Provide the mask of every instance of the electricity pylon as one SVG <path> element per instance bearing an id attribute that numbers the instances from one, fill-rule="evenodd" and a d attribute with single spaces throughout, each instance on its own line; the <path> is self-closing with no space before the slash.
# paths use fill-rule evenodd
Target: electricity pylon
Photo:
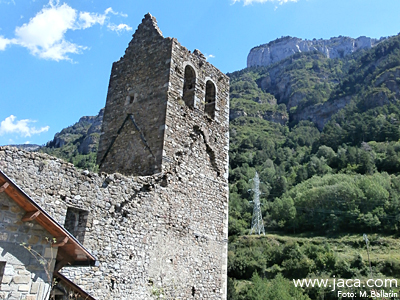
<path id="1" fill-rule="evenodd" d="M 259 197 L 260 199 L 260 191 L 259 187 L 260 183 L 259 177 L 257 171 L 255 175 L 255 176 L 252 181 L 253 181 L 253 186 L 252 190 L 254 194 L 253 201 L 254 205 L 253 212 L 250 234 L 253 234 L 253 232 L 260 235 L 262 232 L 264 236 L 265 234 L 264 225 L 263 223 L 260 202 Z"/>

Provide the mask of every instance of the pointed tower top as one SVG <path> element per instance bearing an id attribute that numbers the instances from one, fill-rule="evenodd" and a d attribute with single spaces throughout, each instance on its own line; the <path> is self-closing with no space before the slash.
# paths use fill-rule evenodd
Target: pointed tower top
<path id="1" fill-rule="evenodd" d="M 133 38 L 139 38 L 143 39 L 144 37 L 148 37 L 153 38 L 158 36 L 159 37 L 163 37 L 163 35 L 157 24 L 157 22 L 156 18 L 149 13 L 147 13 L 142 20 L 142 22 L 138 27 L 136 31 L 133 36 Z"/>

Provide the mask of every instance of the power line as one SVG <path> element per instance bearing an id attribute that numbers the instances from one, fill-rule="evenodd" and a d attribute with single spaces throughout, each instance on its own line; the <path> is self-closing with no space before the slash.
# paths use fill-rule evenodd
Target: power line
<path id="1" fill-rule="evenodd" d="M 253 201 L 254 205 L 253 212 L 252 223 L 250 233 L 251 234 L 254 232 L 259 234 L 259 236 L 262 232 L 264 236 L 265 235 L 264 224 L 262 219 L 262 215 L 260 205 L 260 201 L 259 199 L 260 195 L 260 191 L 259 187 L 260 183 L 258 173 L 256 172 L 255 176 L 252 181 L 253 181 L 253 189 L 251 189 L 254 193 Z"/>

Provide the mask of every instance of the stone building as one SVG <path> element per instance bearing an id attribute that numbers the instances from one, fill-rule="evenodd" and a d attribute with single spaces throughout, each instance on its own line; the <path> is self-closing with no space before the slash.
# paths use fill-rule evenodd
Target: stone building
<path id="1" fill-rule="evenodd" d="M 66 299 L 70 293 L 74 294 L 76 299 L 94 299 L 58 272 L 64 265 L 94 265 L 95 259 L 65 228 L 60 225 L 0 170 L 0 226 L 1 230 L 0 237 L 0 299 L 25 299 L 29 300 L 42 299 L 48 299 L 51 293 L 58 296 L 54 299 Z M 54 280 L 58 281 L 57 286 Z"/>
<path id="2" fill-rule="evenodd" d="M 0 148 L 0 169 L 11 178 L 58 222 L 64 226 L 97 260 L 97 266 L 64 267 L 60 273 L 96 299 L 217 299 L 226 299 L 227 270 L 229 105 L 229 78 L 212 66 L 198 50 L 190 51 L 180 45 L 176 39 L 163 37 L 154 17 L 147 14 L 136 31 L 123 57 L 113 64 L 107 98 L 97 160 L 100 167 L 100 174 L 79 170 L 59 159 L 41 153 L 30 153 L 7 147 Z"/>

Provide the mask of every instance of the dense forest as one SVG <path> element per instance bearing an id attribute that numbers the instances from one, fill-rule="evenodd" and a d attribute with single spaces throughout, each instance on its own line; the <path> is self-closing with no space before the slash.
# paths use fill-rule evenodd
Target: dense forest
<path id="1" fill-rule="evenodd" d="M 400 223 L 400 75 L 400 36 L 394 36 L 383 41 L 371 49 L 358 51 L 341 59 L 329 59 L 319 52 L 299 53 L 267 67 L 254 67 L 228 74 L 231 80 L 230 91 L 230 162 L 229 175 L 230 197 L 229 210 L 228 299 L 242 300 L 273 299 L 337 299 L 337 295 L 329 289 L 295 288 L 292 279 L 311 278 L 367 278 L 371 276 L 382 278 L 400 278 L 400 260 L 398 234 Z M 82 122 L 64 130 L 51 142 L 40 150 L 73 162 L 78 167 L 96 170 L 95 157 L 98 133 L 91 130 L 94 146 L 84 153 L 81 149 L 92 123 Z M 249 235 L 253 208 L 252 204 L 251 181 L 257 170 L 261 181 L 261 207 L 266 234 L 261 236 Z M 368 234 L 369 242 L 363 241 L 363 234 Z"/>
<path id="2" fill-rule="evenodd" d="M 330 278 L 334 275 L 344 278 L 366 278 L 371 275 L 368 268 L 367 247 L 362 234 L 369 234 L 372 252 L 371 267 L 373 276 L 400 278 L 400 258 L 396 253 L 398 231 L 400 224 L 400 104 L 400 36 L 395 36 L 368 50 L 359 51 L 342 59 L 328 59 L 318 52 L 299 53 L 272 66 L 246 69 L 230 74 L 231 86 L 230 165 L 229 248 L 229 299 L 337 299 L 336 293 L 322 289 L 295 289 L 291 280 L 303 278 Z M 252 194 L 248 192 L 256 170 L 262 182 L 261 200 L 266 236 L 248 236 L 252 214 Z M 283 122 L 271 122 L 271 115 L 276 119 L 279 113 Z"/>

